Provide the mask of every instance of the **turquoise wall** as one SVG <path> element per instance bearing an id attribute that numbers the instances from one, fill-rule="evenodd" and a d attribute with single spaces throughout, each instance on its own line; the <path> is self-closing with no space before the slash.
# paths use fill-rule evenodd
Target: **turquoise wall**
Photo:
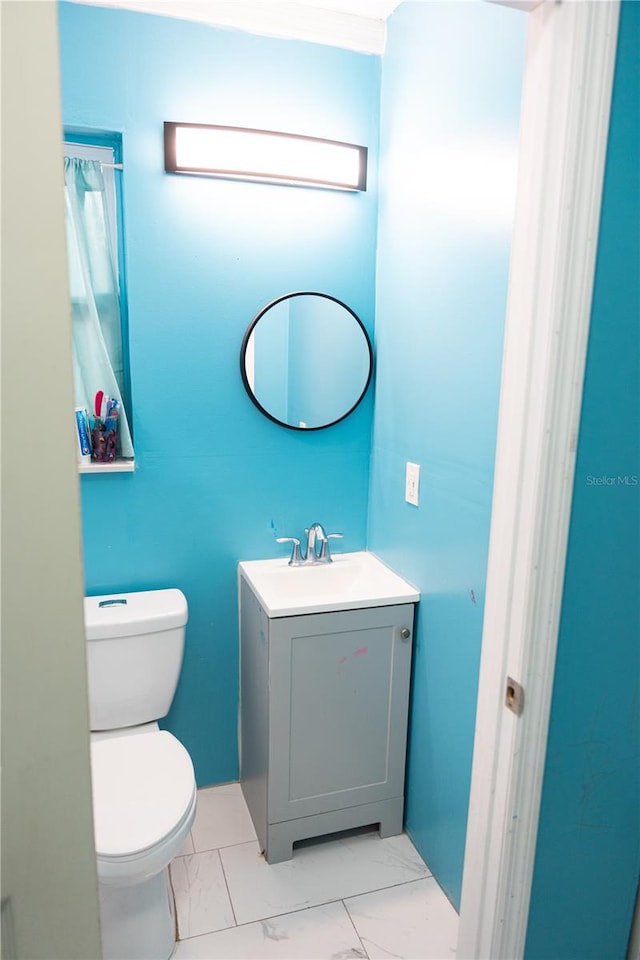
<path id="1" fill-rule="evenodd" d="M 484 3 L 403 3 L 390 20 L 382 86 L 376 328 L 377 376 L 369 510 L 369 547 L 421 590 L 415 649 L 406 799 L 406 826 L 414 842 L 455 905 L 460 898 L 475 717 L 512 216 L 526 17 L 519 12 Z M 405 461 L 421 464 L 420 507 L 404 502 Z"/>
<path id="2" fill-rule="evenodd" d="M 238 778 L 236 721 L 238 692 L 236 569 L 237 560 L 281 555 L 273 535 L 301 535 L 303 527 L 316 520 L 345 533 L 344 550 L 364 549 L 372 400 L 370 396 L 351 418 L 327 431 L 309 434 L 282 429 L 262 416 L 245 393 L 239 373 L 239 351 L 245 329 L 261 307 L 281 294 L 302 289 L 328 292 L 349 304 L 373 331 L 378 121 L 380 58 L 304 42 L 270 39 L 147 14 L 62 3 L 59 10 L 64 124 L 70 126 L 122 132 L 134 442 L 138 467 L 133 475 L 84 477 L 82 487 L 86 588 L 89 594 L 176 585 L 185 591 L 190 609 L 185 658 L 178 691 L 166 724 L 185 744 L 193 758 L 199 785 Z M 165 120 L 208 122 L 290 131 L 367 145 L 370 149 L 370 189 L 362 195 L 163 174 L 163 124 Z"/>
<path id="3" fill-rule="evenodd" d="M 640 4 L 625 1 L 622 6 L 594 290 L 556 668 L 526 951 L 526 960 L 624 960 L 640 870 L 640 718 L 637 698 L 640 675 L 640 604 L 637 585 L 640 566 L 640 200 Z"/>

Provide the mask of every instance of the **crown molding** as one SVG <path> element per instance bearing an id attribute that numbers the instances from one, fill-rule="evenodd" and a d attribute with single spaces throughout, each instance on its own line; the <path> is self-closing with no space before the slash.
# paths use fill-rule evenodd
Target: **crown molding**
<path id="1" fill-rule="evenodd" d="M 360 2 L 342 3 L 342 9 L 333 9 L 341 4 L 338 0 L 324 0 L 334 6 L 315 5 L 311 0 L 220 0 L 73 0 L 73 2 L 127 10 L 200 22 L 214 26 L 284 39 L 298 39 L 350 49 L 359 52 L 379 55 L 383 53 L 386 39 L 386 19 L 399 4 L 400 0 L 368 0 L 366 5 Z M 370 9 L 377 16 L 368 16 L 346 11 L 345 6 L 357 11 Z"/>

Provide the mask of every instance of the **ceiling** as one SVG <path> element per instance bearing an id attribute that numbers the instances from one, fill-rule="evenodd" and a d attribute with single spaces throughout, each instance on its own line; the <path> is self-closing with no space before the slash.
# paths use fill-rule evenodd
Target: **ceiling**
<path id="1" fill-rule="evenodd" d="M 74 0 L 76 2 L 121 8 L 182 19 L 193 20 L 217 26 L 276 37 L 301 39 L 376 54 L 383 53 L 386 34 L 386 21 L 403 0 Z"/>

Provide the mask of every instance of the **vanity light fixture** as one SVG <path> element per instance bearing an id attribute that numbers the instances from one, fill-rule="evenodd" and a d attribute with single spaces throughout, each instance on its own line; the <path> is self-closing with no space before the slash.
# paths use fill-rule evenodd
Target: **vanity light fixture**
<path id="1" fill-rule="evenodd" d="M 367 147 L 294 134 L 225 126 L 170 122 L 164 122 L 165 172 L 248 180 L 356 191 L 366 191 Z"/>

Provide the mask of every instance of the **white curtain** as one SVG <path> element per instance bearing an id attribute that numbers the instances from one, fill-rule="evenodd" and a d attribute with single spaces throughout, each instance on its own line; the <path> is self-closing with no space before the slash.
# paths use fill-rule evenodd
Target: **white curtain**
<path id="1" fill-rule="evenodd" d="M 64 162 L 66 215 L 70 289 L 73 318 L 73 334 L 75 405 L 86 408 L 91 416 L 95 413 L 94 400 L 97 392 L 101 391 L 120 402 L 118 456 L 131 459 L 134 455 L 129 425 L 122 397 L 124 380 L 121 320 L 116 262 L 108 228 L 104 181 L 100 161 L 66 157 Z"/>

